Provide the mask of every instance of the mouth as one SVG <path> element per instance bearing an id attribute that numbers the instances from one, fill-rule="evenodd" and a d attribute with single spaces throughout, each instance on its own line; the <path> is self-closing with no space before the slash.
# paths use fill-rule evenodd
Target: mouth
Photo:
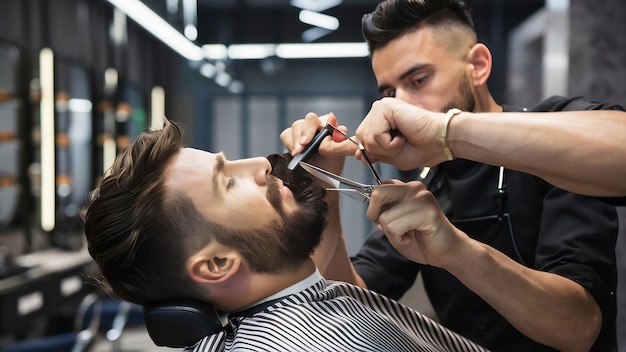
<path id="1" fill-rule="evenodd" d="M 293 193 L 291 189 L 286 185 L 284 184 L 283 180 L 277 178 L 277 182 L 280 190 L 282 200 L 283 199 L 284 200 L 293 198 Z"/>

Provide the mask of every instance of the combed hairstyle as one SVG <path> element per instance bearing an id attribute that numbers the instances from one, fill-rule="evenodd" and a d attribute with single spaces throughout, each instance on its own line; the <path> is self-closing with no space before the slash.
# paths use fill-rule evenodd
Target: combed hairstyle
<path id="1" fill-rule="evenodd" d="M 470 4 L 466 1 L 460 0 L 387 0 L 378 4 L 374 11 L 362 17 L 362 33 L 367 42 L 370 53 L 383 47 L 391 41 L 420 28 L 426 26 L 437 28 L 441 28 L 455 24 L 459 24 L 470 29 L 475 33 L 471 12 Z"/>
<path id="2" fill-rule="evenodd" d="M 162 130 L 154 130 L 141 133 L 134 143 L 122 150 L 97 188 L 92 191 L 83 214 L 84 230 L 90 254 L 99 266 L 101 276 L 96 278 L 103 288 L 122 299 L 141 304 L 150 301 L 180 296 L 180 284 L 173 284 L 172 278 L 178 281 L 187 276 L 181 258 L 186 258 L 195 244 L 189 239 L 193 236 L 184 236 L 188 226 L 178 217 L 193 206 L 183 201 L 174 199 L 181 206 L 166 206 L 166 193 L 163 180 L 163 174 L 169 160 L 182 146 L 182 132 L 176 124 L 166 119 Z"/>
<path id="3" fill-rule="evenodd" d="M 190 198 L 180 191 L 166 189 L 164 185 L 164 173 L 169 161 L 182 147 L 182 129 L 176 124 L 166 119 L 162 130 L 152 130 L 141 133 L 134 143 L 122 150 L 101 182 L 91 193 L 87 205 L 83 211 L 83 224 L 89 252 L 99 267 L 100 273 L 94 278 L 95 282 L 112 295 L 128 301 L 143 305 L 150 302 L 172 299 L 189 298 L 201 300 L 206 299 L 208 292 L 190 278 L 186 269 L 186 260 L 213 240 L 231 247 L 240 252 L 252 271 L 270 273 L 292 270 L 309 258 L 319 241 L 325 224 L 326 204 L 322 203 L 303 210 L 316 213 L 321 220 L 309 225 L 296 220 L 287 230 L 284 224 L 277 221 L 266 229 L 241 231 L 221 226 L 206 219 L 195 206 Z M 324 189 L 312 183 L 305 171 L 285 177 L 302 188 L 297 192 L 306 195 L 313 191 L 322 200 Z M 277 170 L 284 169 L 289 160 L 287 155 L 275 155 L 270 157 Z M 301 233 L 309 229 L 319 236 L 292 237 L 289 228 Z M 305 229 L 301 226 L 313 227 Z"/>

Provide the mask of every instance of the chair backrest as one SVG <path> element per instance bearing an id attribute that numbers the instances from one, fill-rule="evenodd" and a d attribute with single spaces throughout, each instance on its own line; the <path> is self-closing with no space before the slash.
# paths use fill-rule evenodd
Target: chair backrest
<path id="1" fill-rule="evenodd" d="M 158 346 L 162 346 L 176 348 L 181 348 L 193 346 L 200 340 L 206 336 L 211 335 L 222 329 L 223 325 L 218 312 L 210 305 L 203 302 L 191 300 L 176 300 L 159 302 L 143 306 L 144 317 L 146 328 L 151 339 Z"/>

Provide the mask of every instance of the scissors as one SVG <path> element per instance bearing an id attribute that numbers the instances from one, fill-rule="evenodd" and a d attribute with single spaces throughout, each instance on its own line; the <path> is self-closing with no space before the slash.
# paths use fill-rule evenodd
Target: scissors
<path id="1" fill-rule="evenodd" d="M 336 131 L 343 135 L 348 140 L 357 145 L 378 185 L 383 184 L 379 176 L 366 154 L 364 148 L 361 144 L 351 137 L 331 124 L 327 124 L 314 138 L 304 151 L 293 159 L 288 168 L 292 170 L 298 164 L 305 170 L 317 178 L 331 185 L 334 188 L 327 188 L 326 191 L 338 191 L 347 195 L 354 199 L 363 202 L 368 202 L 374 187 L 373 185 L 364 184 L 345 178 L 313 165 L 305 162 L 309 155 L 318 148 L 322 139 Z"/>
<path id="2" fill-rule="evenodd" d="M 327 136 L 331 135 L 335 130 L 353 143 L 358 147 L 378 185 L 383 184 L 373 165 L 368 157 L 362 144 L 358 142 L 353 138 L 349 136 L 344 132 L 337 129 L 334 125 L 328 124 L 315 135 L 313 139 L 302 152 L 295 156 L 288 165 L 288 170 L 294 170 L 297 165 L 307 160 L 319 147 L 323 139 Z"/>
<path id="3" fill-rule="evenodd" d="M 358 147 L 368 166 L 378 185 L 382 185 L 382 182 L 379 176 L 370 160 L 367 156 L 364 146 L 359 142 L 358 142 L 353 138 L 349 136 L 344 132 L 338 129 L 334 126 L 330 124 L 327 124 L 326 128 L 332 132 L 336 131 L 343 135 L 347 139 L 354 143 Z"/>
<path id="4" fill-rule="evenodd" d="M 332 188 L 326 188 L 327 191 L 337 191 L 347 195 L 354 199 L 363 202 L 369 202 L 374 186 L 360 183 L 335 174 L 301 160 L 299 164 L 302 168 L 317 178 L 332 186 Z"/>

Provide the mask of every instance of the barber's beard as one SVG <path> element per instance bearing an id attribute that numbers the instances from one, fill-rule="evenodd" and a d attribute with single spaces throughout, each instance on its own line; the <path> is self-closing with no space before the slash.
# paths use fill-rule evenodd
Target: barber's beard
<path id="1" fill-rule="evenodd" d="M 444 108 L 441 112 L 446 112 L 450 109 L 457 108 L 463 111 L 474 111 L 476 104 L 475 98 L 473 93 L 471 87 L 469 80 L 467 76 L 463 75 L 456 93 L 454 98 Z"/>

